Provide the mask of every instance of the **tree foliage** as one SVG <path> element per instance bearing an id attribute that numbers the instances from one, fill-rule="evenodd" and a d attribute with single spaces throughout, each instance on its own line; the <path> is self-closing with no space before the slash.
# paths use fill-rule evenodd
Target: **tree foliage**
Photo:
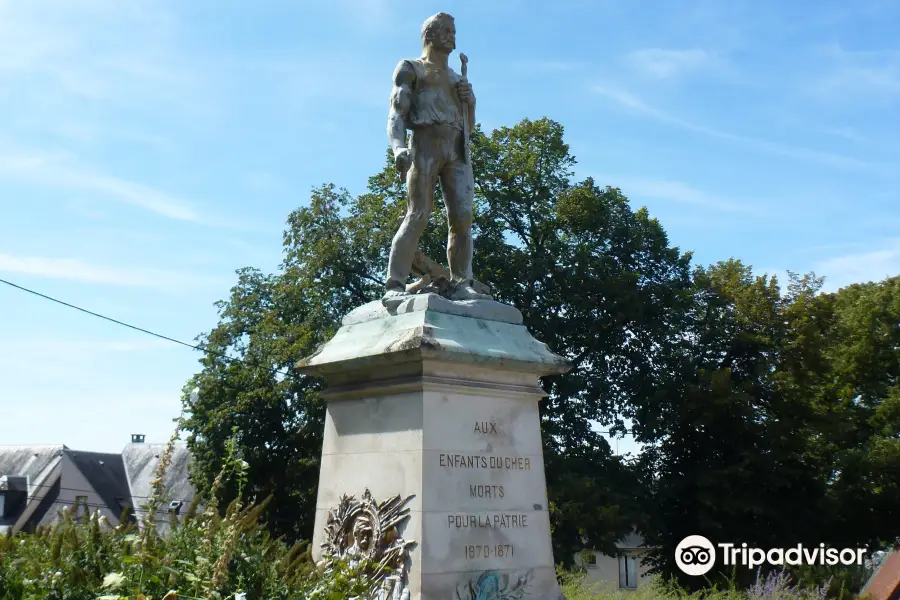
<path id="1" fill-rule="evenodd" d="M 700 534 L 714 541 L 740 543 L 763 549 L 795 546 L 882 547 L 900 535 L 896 518 L 900 423 L 896 418 L 896 397 L 900 344 L 899 278 L 845 288 L 835 293 L 821 293 L 823 278 L 791 274 L 783 292 L 774 277 L 752 275 L 750 267 L 732 259 L 694 273 L 694 303 L 683 323 L 684 352 L 674 388 L 648 402 L 640 411 L 641 434 L 652 446 L 642 457 L 651 476 L 648 495 L 648 542 L 660 546 L 653 563 L 662 573 L 680 575 L 674 564 L 674 546 L 687 535 Z M 755 575 L 745 569 L 737 575 L 748 583 Z M 684 584 L 696 586 L 704 582 L 682 577 Z"/>
<path id="2" fill-rule="evenodd" d="M 573 372 L 542 379 L 547 398 L 541 404 L 541 421 L 556 560 L 568 563 L 585 545 L 614 554 L 616 541 L 635 527 L 657 551 L 653 563 L 663 575 L 678 575 L 673 559 L 675 545 L 689 533 L 766 548 L 825 543 L 839 547 L 874 544 L 899 536 L 900 464 L 900 279 L 851 286 L 836 293 L 822 293 L 821 278 L 791 275 L 785 286 L 733 258 L 707 267 L 692 267 L 690 254 L 672 246 L 661 224 L 643 208 L 633 209 L 620 189 L 573 177 L 574 162 L 561 125 L 546 118 L 471 136 L 475 179 L 475 276 L 492 286 L 497 300 L 517 306 L 534 336 L 574 362 Z M 266 518 L 273 533 L 294 540 L 311 538 L 324 420 L 320 381 L 300 375 L 292 365 L 331 337 L 349 310 L 381 297 L 389 247 L 406 205 L 404 192 L 387 152 L 384 170 L 369 179 L 367 192 L 355 197 L 330 183 L 313 190 L 309 202 L 289 215 L 283 241 L 283 261 L 276 274 L 242 268 L 229 298 L 219 304 L 219 323 L 199 339 L 207 348 L 200 372 L 187 383 L 185 397 L 196 482 L 203 492 L 211 487 L 233 428 L 250 474 L 244 491 L 251 497 L 273 496 Z M 432 259 L 443 260 L 447 227 L 439 191 L 421 246 Z M 622 431 L 628 421 L 645 449 L 634 461 L 614 456 L 601 430 Z M 237 495 L 233 485 L 219 490 L 224 502 Z M 191 404 L 186 391 L 199 386 L 199 401 Z"/>
<path id="3" fill-rule="evenodd" d="M 476 183 L 476 277 L 493 286 L 497 299 L 519 307 L 532 334 L 575 361 L 574 372 L 543 381 L 550 398 L 542 404 L 545 455 L 560 556 L 570 557 L 585 539 L 607 550 L 638 518 L 636 476 L 615 458 L 597 426 L 620 425 L 633 399 L 651 390 L 655 358 L 672 334 L 675 317 L 689 299 L 689 257 L 670 246 L 662 226 L 643 210 L 633 211 L 619 189 L 598 187 L 591 179 L 572 183 L 571 167 L 575 162 L 563 140 L 563 127 L 547 118 L 500 129 L 489 135 L 474 131 L 472 156 Z M 318 382 L 291 371 L 292 364 L 332 336 L 341 318 L 354 307 L 381 296 L 389 246 L 405 205 L 404 192 L 388 157 L 384 170 L 370 179 L 368 192 L 355 198 L 329 184 L 313 191 L 309 204 L 290 214 L 284 237 L 284 259 L 278 274 L 243 269 L 228 301 L 219 304 L 220 322 L 200 340 L 208 350 L 201 370 L 185 388 L 200 387 L 200 401 L 188 407 L 187 427 L 199 485 L 209 485 L 231 427 L 236 427 L 252 474 L 247 491 L 262 496 L 274 494 L 270 514 L 273 531 L 300 539 L 311 534 L 323 415 Z M 447 228 L 439 195 L 421 246 L 435 259 L 443 258 Z"/>

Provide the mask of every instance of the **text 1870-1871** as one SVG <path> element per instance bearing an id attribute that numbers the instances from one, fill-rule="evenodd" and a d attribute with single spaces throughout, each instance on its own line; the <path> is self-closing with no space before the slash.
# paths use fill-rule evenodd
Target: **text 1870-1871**
<path id="1" fill-rule="evenodd" d="M 514 556 L 514 547 L 510 544 L 482 544 L 477 545 L 469 545 L 465 546 L 465 556 L 467 559 L 486 558 L 501 558 Z"/>

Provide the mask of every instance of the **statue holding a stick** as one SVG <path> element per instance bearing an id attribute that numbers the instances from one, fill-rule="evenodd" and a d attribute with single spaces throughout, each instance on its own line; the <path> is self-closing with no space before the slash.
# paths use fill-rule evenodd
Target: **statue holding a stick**
<path id="1" fill-rule="evenodd" d="M 475 97 L 467 76 L 467 58 L 461 54 L 462 74 L 457 74 L 449 67 L 448 57 L 456 47 L 454 18 L 448 14 L 439 13 L 426 20 L 422 28 L 423 55 L 419 58 L 402 60 L 394 71 L 387 131 L 398 172 L 407 185 L 407 208 L 405 216 L 394 238 L 390 252 L 384 303 L 388 307 L 419 291 L 436 291 L 454 300 L 490 299 L 489 288 L 472 278 L 473 245 L 472 230 L 474 183 L 469 153 L 469 138 L 475 123 Z M 449 233 L 447 247 L 448 270 L 428 258 L 417 248 L 432 211 L 435 186 L 439 180 L 447 213 Z M 422 276 L 418 282 L 406 285 L 411 272 Z M 406 130 L 412 131 L 407 148 Z"/>

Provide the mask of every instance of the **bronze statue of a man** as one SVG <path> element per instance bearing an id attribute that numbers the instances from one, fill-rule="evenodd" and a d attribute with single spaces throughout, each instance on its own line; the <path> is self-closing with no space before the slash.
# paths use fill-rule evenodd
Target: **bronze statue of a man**
<path id="1" fill-rule="evenodd" d="M 440 181 L 447 212 L 449 230 L 447 252 L 453 299 L 491 298 L 475 290 L 472 270 L 473 250 L 472 227 L 474 184 L 472 166 L 468 159 L 468 134 L 474 127 L 475 96 L 466 78 L 454 72 L 448 65 L 448 57 L 456 47 L 454 18 L 448 14 L 440 13 L 427 19 L 422 28 L 423 55 L 419 58 L 400 61 L 394 72 L 387 130 L 397 170 L 407 183 L 408 203 L 405 217 L 394 238 L 390 252 L 384 302 L 409 295 L 406 287 L 421 236 L 427 225 L 433 204 L 435 185 Z M 409 148 L 406 147 L 406 130 L 411 130 Z"/>

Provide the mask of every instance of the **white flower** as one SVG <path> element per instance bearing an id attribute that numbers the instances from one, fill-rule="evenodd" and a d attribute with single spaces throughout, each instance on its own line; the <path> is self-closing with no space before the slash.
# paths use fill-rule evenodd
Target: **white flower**
<path id="1" fill-rule="evenodd" d="M 105 576 L 101 587 L 108 588 L 115 588 L 122 584 L 125 580 L 124 576 L 120 573 L 115 572 L 111 572 Z"/>

